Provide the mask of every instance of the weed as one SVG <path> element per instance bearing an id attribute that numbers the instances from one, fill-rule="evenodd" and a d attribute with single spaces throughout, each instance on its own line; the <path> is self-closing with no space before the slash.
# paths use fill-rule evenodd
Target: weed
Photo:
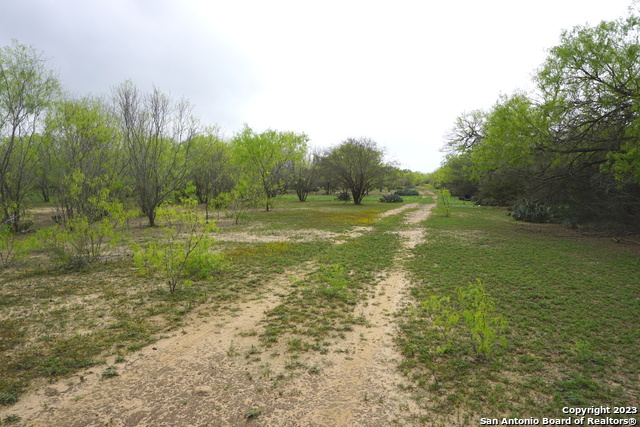
<path id="1" fill-rule="evenodd" d="M 17 397 L 15 394 L 6 392 L 2 392 L 1 394 L 0 392 L 0 404 L 6 406 L 8 406 L 13 404 L 17 402 Z"/>
<path id="2" fill-rule="evenodd" d="M 245 411 L 245 417 L 247 420 L 255 418 L 260 415 L 263 411 L 261 408 L 253 407 L 255 408 L 250 408 Z"/>
<path id="3" fill-rule="evenodd" d="M 233 342 L 232 342 L 226 352 L 227 356 L 232 357 L 239 355 L 239 353 Z"/>
<path id="4" fill-rule="evenodd" d="M 437 192 L 437 198 L 436 200 L 438 213 L 448 218 L 451 214 L 451 193 L 446 189 L 442 189 Z"/>
<path id="5" fill-rule="evenodd" d="M 21 421 L 21 417 L 15 414 L 9 414 L 3 419 L 3 423 L 6 424 L 10 425 L 11 424 L 16 424 Z"/>
<path id="6" fill-rule="evenodd" d="M 0 268 L 5 268 L 16 265 L 26 258 L 30 251 L 38 248 L 38 241 L 32 237 L 27 237 L 23 236 L 18 233 L 14 233 L 8 225 L 0 225 Z"/>
<path id="7" fill-rule="evenodd" d="M 426 316 L 431 318 L 436 329 L 442 336 L 444 342 L 435 349 L 439 353 L 451 352 L 464 343 L 470 344 L 473 353 L 476 357 L 487 358 L 494 352 L 497 344 L 505 343 L 504 336 L 507 324 L 504 318 L 496 312 L 495 304 L 486 291 L 482 283 L 479 279 L 474 283 L 469 283 L 469 287 L 458 287 L 456 298 L 433 296 L 428 300 L 422 302 L 419 316 Z"/>
<path id="8" fill-rule="evenodd" d="M 119 375 L 116 368 L 117 367 L 111 366 L 106 369 L 103 372 L 101 376 L 101 379 L 107 379 L 115 377 Z"/>

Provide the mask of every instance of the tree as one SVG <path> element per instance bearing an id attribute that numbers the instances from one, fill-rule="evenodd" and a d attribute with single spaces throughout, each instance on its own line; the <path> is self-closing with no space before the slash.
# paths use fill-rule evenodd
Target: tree
<path id="1" fill-rule="evenodd" d="M 199 202 L 205 204 L 205 217 L 208 222 L 209 219 L 209 208 L 211 203 L 219 196 L 224 193 L 231 191 L 234 185 L 233 168 L 231 153 L 229 144 L 223 141 L 217 133 L 216 129 L 211 129 L 206 133 L 198 136 L 193 139 L 190 156 L 189 157 L 190 163 L 188 177 L 195 186 L 195 193 L 198 198 Z"/>
<path id="2" fill-rule="evenodd" d="M 99 98 L 85 97 L 78 99 L 66 99 L 56 104 L 47 120 L 44 145 L 41 158 L 41 170 L 48 175 L 46 185 L 54 188 L 59 215 L 66 221 L 77 214 L 84 214 L 91 220 L 97 220 L 105 213 L 97 210 L 102 208 L 88 201 L 108 188 L 111 197 L 121 192 L 124 186 L 123 173 L 123 160 L 119 143 L 117 123 L 105 101 Z"/>
<path id="3" fill-rule="evenodd" d="M 625 223 L 636 226 L 640 221 L 640 87 L 640 17 L 632 12 L 625 18 L 592 26 L 579 26 L 562 34 L 561 43 L 552 49 L 536 76 L 537 90 L 533 95 L 518 93 L 500 98 L 489 113 L 475 112 L 458 119 L 445 148 L 450 153 L 444 168 L 436 174 L 439 180 L 451 182 L 466 181 L 476 185 L 481 198 L 488 197 L 498 201 L 507 202 L 520 198 L 537 199 L 549 205 L 561 205 L 570 212 L 571 219 L 578 217 Z"/>
<path id="4" fill-rule="evenodd" d="M 236 134 L 232 141 L 232 145 L 235 157 L 241 166 L 246 166 L 246 170 L 262 185 L 266 202 L 266 208 L 268 212 L 273 203 L 273 199 L 282 189 L 285 183 L 285 178 L 286 167 L 289 162 L 299 162 L 306 151 L 308 139 L 307 135 L 290 132 L 281 132 L 270 129 L 260 134 L 255 133 L 252 129 L 245 125 L 242 131 Z"/>
<path id="5" fill-rule="evenodd" d="M 544 102 L 542 106 L 550 117 L 549 140 L 537 149 L 548 158 L 549 167 L 541 177 L 549 182 L 561 182 L 564 188 L 572 189 L 566 196 L 572 205 L 579 207 L 582 213 L 597 217 L 613 219 L 637 225 L 640 221 L 640 103 L 640 44 L 640 16 L 631 11 L 627 17 L 593 26 L 579 26 L 563 33 L 560 44 L 552 49 L 549 56 L 536 77 Z"/>
<path id="6" fill-rule="evenodd" d="M 197 122 L 191 114 L 192 106 L 185 100 L 175 102 L 167 95 L 154 88 L 151 93 L 141 94 L 132 82 L 127 81 L 114 89 L 113 96 L 124 143 L 128 156 L 128 166 L 136 200 L 143 213 L 149 219 L 149 226 L 155 227 L 156 208 L 174 192 L 184 187 L 190 149 L 190 145 L 197 132 Z"/>
<path id="7" fill-rule="evenodd" d="M 451 153 L 446 155 L 445 159 L 440 167 L 433 175 L 434 184 L 438 187 L 446 187 L 454 195 L 478 195 L 478 179 L 474 176 L 473 167 L 470 153 L 463 153 L 457 154 Z"/>
<path id="8" fill-rule="evenodd" d="M 465 113 L 458 117 L 453 127 L 446 137 L 446 144 L 443 151 L 452 152 L 464 152 L 472 150 L 476 146 L 480 145 L 485 137 L 484 132 L 484 127 L 486 120 L 486 114 L 481 110 L 474 110 L 469 113 Z"/>
<path id="9" fill-rule="evenodd" d="M 363 197 L 372 189 L 376 187 L 377 182 L 383 180 L 387 167 L 383 160 L 384 155 L 384 151 L 378 147 L 374 141 L 368 138 L 361 138 L 357 139 L 349 138 L 336 147 L 330 150 L 323 159 L 329 169 L 333 171 L 342 186 L 350 191 L 355 204 L 361 204 Z"/>
<path id="10" fill-rule="evenodd" d="M 33 186 L 36 176 L 35 170 L 38 157 L 38 150 L 41 139 L 40 134 L 45 113 L 59 92 L 59 83 L 53 72 L 47 68 L 46 60 L 32 48 L 19 44 L 14 39 L 13 44 L 0 49 L 0 205 L 3 217 L 2 223 L 9 224 L 14 231 L 18 231 L 22 217 L 26 210 L 28 192 Z"/>
<path id="11" fill-rule="evenodd" d="M 316 187 L 319 173 L 319 167 L 318 167 L 320 155 L 317 153 L 308 153 L 303 159 L 298 162 L 291 162 L 291 167 L 292 185 L 295 190 L 299 200 L 302 202 L 306 201 L 308 194 Z"/>

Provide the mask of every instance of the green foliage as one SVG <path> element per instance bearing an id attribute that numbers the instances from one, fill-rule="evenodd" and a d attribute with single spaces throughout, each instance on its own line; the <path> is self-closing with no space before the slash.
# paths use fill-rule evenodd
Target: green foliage
<path id="1" fill-rule="evenodd" d="M 212 252 L 214 242 L 209 239 L 203 239 L 186 259 L 184 270 L 186 277 L 193 277 L 199 279 L 207 279 L 226 270 L 229 266 L 224 254 Z"/>
<path id="2" fill-rule="evenodd" d="M 559 220 L 556 216 L 553 208 L 544 204 L 537 200 L 531 201 L 525 201 L 520 204 L 513 206 L 511 211 L 509 214 L 516 220 L 537 223 L 541 223 L 558 222 Z"/>
<path id="3" fill-rule="evenodd" d="M 383 183 L 390 169 L 384 162 L 384 151 L 380 149 L 375 141 L 365 138 L 355 139 L 351 138 L 344 141 L 338 146 L 329 151 L 322 160 L 324 166 L 335 176 L 342 188 L 350 190 L 355 205 L 360 205 L 363 198 L 370 190 L 379 186 Z"/>
<path id="4" fill-rule="evenodd" d="M 441 190 L 437 191 L 437 198 L 436 203 L 438 212 L 445 217 L 449 217 L 451 214 L 451 193 L 446 188 Z"/>
<path id="5" fill-rule="evenodd" d="M 267 212 L 272 207 L 273 199 L 284 187 L 287 169 L 287 165 L 291 162 L 297 162 L 301 160 L 306 150 L 308 139 L 307 135 L 290 132 L 282 132 L 269 129 L 263 133 L 257 134 L 245 124 L 245 128 L 233 137 L 232 146 L 235 158 L 246 175 L 244 179 L 257 182 L 261 186 Z"/>
<path id="6" fill-rule="evenodd" d="M 7 406 L 11 405 L 17 402 L 18 399 L 16 395 L 12 393 L 2 392 L 0 394 L 0 405 Z"/>
<path id="7" fill-rule="evenodd" d="M 3 419 L 3 423 L 7 425 L 16 424 L 21 421 L 21 417 L 15 414 L 9 414 Z"/>
<path id="8" fill-rule="evenodd" d="M 175 292 L 179 283 L 191 274 L 202 276 L 207 266 L 214 265 L 219 266 L 219 259 L 213 255 L 209 259 L 206 251 L 210 248 L 212 243 L 207 235 L 215 230 L 215 226 L 200 216 L 196 209 L 197 203 L 193 200 L 185 200 L 182 205 L 177 207 L 165 206 L 158 209 L 158 220 L 164 223 L 159 237 L 150 239 L 144 248 L 136 245 L 133 247 L 135 264 L 145 273 L 150 274 L 158 273 L 165 279 L 171 293 Z M 195 255 L 195 260 L 189 259 Z M 200 245 L 204 246 L 198 251 Z"/>
<path id="9" fill-rule="evenodd" d="M 349 291 L 350 279 L 349 275 L 345 267 L 339 264 L 333 264 L 328 266 L 320 268 L 316 275 L 318 283 L 317 291 L 318 295 L 324 298 L 348 301 L 354 298 L 351 291 Z"/>
<path id="10" fill-rule="evenodd" d="M 348 202 L 352 200 L 352 198 L 350 193 L 346 191 L 342 191 L 344 192 L 340 192 L 336 197 L 336 200 L 341 201 Z"/>
<path id="11" fill-rule="evenodd" d="M 46 60 L 32 48 L 19 44 L 14 40 L 11 45 L 0 48 L 0 136 L 0 211 L 0 221 L 11 226 L 15 233 L 28 206 L 28 195 L 36 180 L 40 144 L 43 140 L 37 131 L 43 124 L 45 112 L 59 92 L 59 84 L 52 70 L 47 69 Z"/>
<path id="12" fill-rule="evenodd" d="M 263 410 L 261 408 L 253 407 L 255 408 L 250 408 L 245 411 L 245 418 L 248 420 L 253 419 L 257 417 L 261 414 Z"/>
<path id="13" fill-rule="evenodd" d="M 417 190 L 409 188 L 406 188 L 398 190 L 394 193 L 400 196 L 419 196 L 420 194 Z"/>
<path id="14" fill-rule="evenodd" d="M 485 203 L 508 205 L 521 198 L 536 199 L 547 205 L 565 205 L 574 217 L 636 227 L 640 213 L 637 197 L 640 180 L 640 151 L 637 140 L 640 133 L 640 110 L 637 105 L 640 83 L 640 52 L 637 41 L 640 34 L 640 19 L 638 7 L 630 8 L 626 17 L 592 26 L 577 26 L 562 33 L 560 44 L 550 49 L 548 57 L 536 75 L 537 89 L 533 94 L 519 93 L 501 96 L 489 112 L 473 111 L 458 118 L 447 142 L 446 149 L 449 153 L 444 164 L 435 174 L 438 185 L 445 185 L 457 194 L 471 194 Z"/>
<path id="15" fill-rule="evenodd" d="M 404 200 L 397 192 L 392 194 L 387 195 L 383 195 L 379 200 L 380 202 L 387 203 L 402 203 Z"/>
<path id="16" fill-rule="evenodd" d="M 100 260 L 106 248 L 115 245 L 121 238 L 118 230 L 133 213 L 125 211 L 123 205 L 117 201 L 112 202 L 108 201 L 109 190 L 103 189 L 98 195 L 91 197 L 87 200 L 88 212 L 95 213 L 91 217 L 83 213 L 75 215 L 59 225 L 38 231 L 37 237 L 42 246 L 56 265 L 74 269 L 82 268 Z"/>
<path id="17" fill-rule="evenodd" d="M 37 240 L 30 236 L 25 236 L 13 232 L 11 226 L 7 225 L 0 225 L 0 267 L 6 268 L 17 264 L 22 260 L 26 258 L 30 251 L 38 246 Z"/>
<path id="18" fill-rule="evenodd" d="M 111 366 L 106 369 L 102 372 L 101 379 L 103 380 L 113 378 L 120 375 L 118 374 L 116 366 Z"/>
<path id="19" fill-rule="evenodd" d="M 235 224 L 248 221 L 250 219 L 249 210 L 257 207 L 266 201 L 263 189 L 253 181 L 242 179 L 237 184 L 233 190 L 229 193 L 220 195 L 215 201 L 216 205 L 223 208 L 227 217 L 234 218 Z"/>
<path id="20" fill-rule="evenodd" d="M 471 353 L 478 358 L 487 359 L 494 353 L 499 345 L 506 343 L 505 336 L 507 323 L 503 316 L 499 314 L 492 299 L 487 293 L 481 281 L 477 278 L 476 283 L 472 282 L 466 287 L 459 287 L 455 299 L 448 296 L 441 297 L 433 296 L 428 300 L 421 302 L 419 316 L 428 317 L 432 320 L 434 326 L 442 336 L 443 340 L 436 348 L 437 353 L 444 353 L 454 351 L 458 348 L 471 347 Z"/>
<path id="21" fill-rule="evenodd" d="M 230 145 L 219 136 L 219 129 L 211 128 L 203 135 L 198 135 L 193 139 L 188 159 L 189 163 L 188 177 L 193 183 L 195 187 L 194 192 L 200 203 L 205 205 L 205 216 L 208 221 L 210 207 L 218 208 L 216 198 L 223 194 L 231 191 L 237 178 L 232 160 Z"/>

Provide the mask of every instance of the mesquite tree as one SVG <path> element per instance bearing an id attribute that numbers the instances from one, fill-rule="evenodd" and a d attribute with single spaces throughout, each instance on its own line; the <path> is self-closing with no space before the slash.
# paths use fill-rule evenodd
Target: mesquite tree
<path id="1" fill-rule="evenodd" d="M 128 81 L 114 89 L 113 94 L 124 143 L 128 156 L 128 167 L 136 201 L 143 213 L 149 219 L 149 226 L 155 227 L 156 208 L 174 192 L 184 187 L 191 141 L 197 133 L 197 122 L 191 114 L 192 106 L 185 100 L 175 102 L 167 95 L 155 88 L 151 93 L 142 94 L 132 82 Z"/>
<path id="2" fill-rule="evenodd" d="M 14 41 L 12 45 L 0 49 L 0 206 L 2 210 L 2 218 L 1 223 L 8 224 L 13 231 L 18 231 L 22 217 L 26 209 L 27 195 L 35 181 L 39 146 L 42 139 L 40 133 L 42 129 L 45 113 L 59 92 L 59 84 L 53 72 L 47 68 L 45 59 L 32 48 L 21 45 Z"/>

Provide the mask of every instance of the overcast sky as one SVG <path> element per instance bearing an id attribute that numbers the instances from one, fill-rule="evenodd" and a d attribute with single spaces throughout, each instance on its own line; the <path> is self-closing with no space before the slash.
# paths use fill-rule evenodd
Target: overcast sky
<path id="1" fill-rule="evenodd" d="M 428 173 L 438 168 L 442 157 L 443 138 L 461 113 L 477 109 L 489 109 L 501 95 L 531 89 L 531 76 L 546 57 L 546 50 L 558 44 L 561 30 L 624 16 L 632 0 L 457 0 L 388 1 L 174 0 L 0 0 L 0 46 L 8 45 L 13 38 L 44 53 L 59 76 L 65 89 L 76 95 L 111 93 L 111 89 L 129 78 L 145 91 L 155 86 L 177 99 L 185 96 L 195 107 L 195 113 L 204 123 L 221 125 L 229 138 L 245 123 L 258 132 L 269 129 L 307 133 L 313 146 L 333 146 L 350 137 L 369 137 L 388 149 L 389 155 L 405 168 Z"/>

